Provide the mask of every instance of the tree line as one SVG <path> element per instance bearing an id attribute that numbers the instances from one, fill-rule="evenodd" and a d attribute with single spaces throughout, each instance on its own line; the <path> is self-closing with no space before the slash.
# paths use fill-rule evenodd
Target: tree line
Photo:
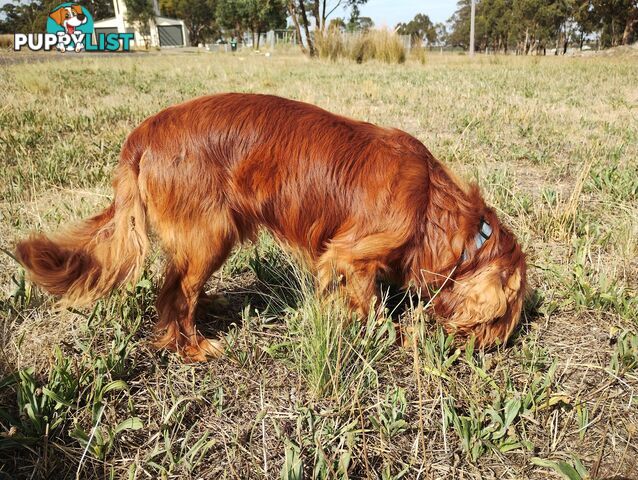
<path id="1" fill-rule="evenodd" d="M 0 33 L 31 33 L 44 32 L 46 29 L 47 18 L 51 10 L 65 0 L 38 0 L 23 2 L 17 0 L 13 0 L 3 5 L 0 9 Z M 114 16 L 113 4 L 113 0 L 86 0 L 81 2 L 82 6 L 89 10 L 94 19 L 100 19 Z"/>
<path id="2" fill-rule="evenodd" d="M 480 51 L 515 52 L 525 54 L 555 49 L 556 53 L 565 52 L 569 45 L 583 46 L 586 41 L 595 39 L 602 48 L 631 43 L 638 40 L 638 0 L 476 0 L 476 48 Z M 241 41 L 245 34 L 251 34 L 255 48 L 259 48 L 259 35 L 272 29 L 290 29 L 295 31 L 302 50 L 313 57 L 317 53 L 316 38 L 332 28 L 344 31 L 366 30 L 374 26 L 371 18 L 360 16 L 360 8 L 368 0 L 159 0 L 161 15 L 183 19 L 189 31 L 191 44 L 195 45 L 231 36 Z M 413 44 L 441 45 L 468 48 L 470 28 L 470 0 L 459 0 L 456 11 L 446 24 L 440 23 L 434 24 L 426 14 L 417 14 L 410 22 L 396 24 L 395 32 L 411 36 Z M 45 31 L 48 12 L 62 0 L 37 0 L 29 1 L 12 0 L 0 7 L 0 33 L 24 33 Z M 149 21 L 154 15 L 152 0 L 125 0 L 130 23 L 135 23 L 142 32 L 148 28 Z M 114 16 L 113 0 L 79 0 L 96 20 Z M 336 17 L 344 9 L 351 11 L 349 19 Z"/>
<path id="3" fill-rule="evenodd" d="M 570 44 L 581 48 L 588 39 L 597 41 L 601 49 L 631 43 L 638 40 L 638 0 L 476 0 L 475 39 L 477 50 L 501 51 L 506 53 L 513 50 L 520 54 L 545 53 L 547 49 L 555 49 L 556 54 L 565 52 Z M 445 39 L 445 44 L 468 48 L 470 29 L 470 16 L 471 0 L 460 0 L 456 12 L 449 21 L 449 33 Z"/>
<path id="4" fill-rule="evenodd" d="M 190 37 L 190 42 L 194 45 L 221 38 L 223 33 L 241 40 L 246 32 L 252 34 L 257 46 L 260 34 L 272 29 L 286 29 L 288 12 L 285 0 L 158 0 L 161 16 L 180 18 L 185 21 Z M 48 13 L 63 0 L 35 0 L 28 2 L 13 0 L 0 7 L 0 33 L 24 33 L 45 31 Z M 143 35 L 148 28 L 148 23 L 155 15 L 152 0 L 125 0 L 127 11 L 128 21 L 138 27 Z M 78 0 L 89 11 L 95 20 L 114 17 L 113 0 Z"/>
<path id="5" fill-rule="evenodd" d="M 343 7 L 352 9 L 352 15 L 348 25 L 350 27 L 365 23 L 366 18 L 360 17 L 358 7 L 368 0 L 159 0 L 160 11 L 163 16 L 180 18 L 185 21 L 193 45 L 216 40 L 223 36 L 234 37 L 241 41 L 247 32 L 253 37 L 253 43 L 258 49 L 260 34 L 273 29 L 286 29 L 289 17 L 292 21 L 292 29 L 296 30 L 303 51 L 314 56 L 315 52 L 313 37 L 315 33 L 325 31 L 331 17 Z M 62 0 L 33 0 L 29 2 L 11 0 L 0 8 L 0 33 L 18 33 L 41 32 L 45 30 L 49 12 L 59 4 Z M 152 0 L 125 0 L 129 22 L 136 25 L 143 35 L 155 13 L 153 7 Z M 113 0 L 79 0 L 80 4 L 89 10 L 94 19 L 98 20 L 114 16 Z"/>

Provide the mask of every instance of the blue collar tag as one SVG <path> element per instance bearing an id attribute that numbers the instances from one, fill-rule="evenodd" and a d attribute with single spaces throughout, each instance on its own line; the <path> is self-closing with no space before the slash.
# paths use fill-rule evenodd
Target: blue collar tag
<path id="1" fill-rule="evenodd" d="M 474 238 L 477 252 L 481 248 L 486 241 L 491 237 L 492 233 L 492 228 L 488 222 L 482 219 L 480 225 L 479 230 Z M 468 259 L 468 255 L 466 250 L 464 250 L 461 257 L 462 263 Z"/>
<path id="2" fill-rule="evenodd" d="M 482 219 L 479 231 L 475 237 L 475 242 L 477 250 L 481 248 L 485 241 L 489 239 L 492 233 L 492 228 L 489 223 Z"/>

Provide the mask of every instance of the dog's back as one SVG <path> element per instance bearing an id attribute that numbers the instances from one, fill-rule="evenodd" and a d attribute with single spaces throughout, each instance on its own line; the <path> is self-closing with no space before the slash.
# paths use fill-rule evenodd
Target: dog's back
<path id="1" fill-rule="evenodd" d="M 325 248 L 325 243 L 349 222 L 374 230 L 380 220 L 392 215 L 396 221 L 411 222 L 420 205 L 425 205 L 424 188 L 432 157 L 422 144 L 404 132 L 338 116 L 312 105 L 269 95 L 223 94 L 200 98 L 171 107 L 144 121 L 129 137 L 124 147 L 123 161 L 138 162 L 141 188 L 147 202 L 160 204 L 157 209 L 178 217 L 186 211 L 202 211 L 207 205 L 224 203 L 234 213 L 233 218 L 241 238 L 251 237 L 259 225 L 266 226 L 287 242 L 309 250 L 311 257 L 318 257 Z"/>

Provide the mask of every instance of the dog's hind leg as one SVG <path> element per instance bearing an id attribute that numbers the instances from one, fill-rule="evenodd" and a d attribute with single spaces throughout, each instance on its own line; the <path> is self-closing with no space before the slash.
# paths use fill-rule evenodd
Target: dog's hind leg
<path id="1" fill-rule="evenodd" d="M 220 267 L 226 259 L 237 238 L 228 228 L 228 224 L 221 217 L 217 220 L 204 222 L 194 225 L 167 228 L 163 225 L 158 229 L 160 237 L 171 256 L 166 272 L 164 284 L 158 296 L 157 307 L 159 318 L 157 325 L 158 337 L 155 342 L 155 347 L 176 350 L 186 361 L 204 361 L 208 358 L 220 356 L 223 352 L 223 344 L 218 340 L 206 339 L 198 332 L 195 322 L 195 314 L 201 291 L 210 275 Z"/>

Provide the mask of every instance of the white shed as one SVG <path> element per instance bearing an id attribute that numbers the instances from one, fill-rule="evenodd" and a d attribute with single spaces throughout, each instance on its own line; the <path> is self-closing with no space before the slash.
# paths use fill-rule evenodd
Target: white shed
<path id="1" fill-rule="evenodd" d="M 176 19 L 160 16 L 159 6 L 157 0 L 153 0 L 153 5 L 156 16 L 150 22 L 150 47 L 169 47 L 188 46 L 188 31 L 183 20 Z M 133 45 L 139 47 L 145 46 L 143 37 L 137 29 L 126 20 L 126 5 L 124 0 L 114 0 L 114 5 L 115 17 L 94 21 L 94 30 L 95 34 L 104 33 L 135 33 Z"/>

